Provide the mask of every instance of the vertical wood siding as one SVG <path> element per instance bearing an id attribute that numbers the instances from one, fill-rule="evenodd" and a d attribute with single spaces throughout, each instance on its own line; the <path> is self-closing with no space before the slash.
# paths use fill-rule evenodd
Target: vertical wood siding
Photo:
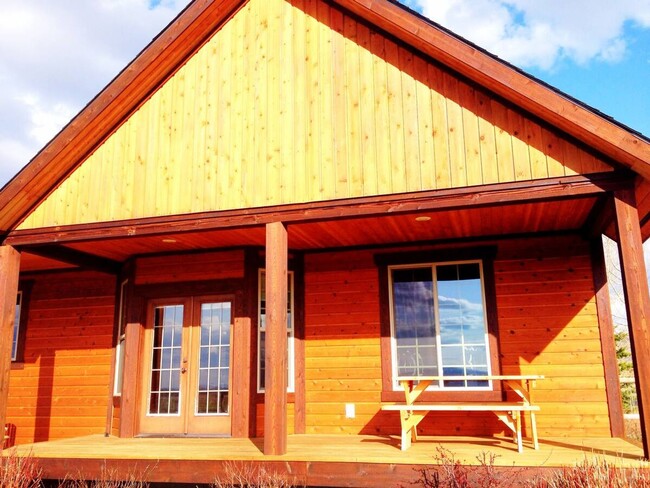
<path id="1" fill-rule="evenodd" d="M 588 247 L 582 241 L 570 239 L 554 246 L 551 240 L 532 239 L 525 241 L 505 241 L 499 244 L 499 251 L 495 266 L 501 364 L 503 374 L 544 374 L 547 379 L 538 382 L 534 397 L 542 410 L 538 417 L 540 436 L 609 436 L 609 424 L 603 365 Z M 309 254 L 306 259 L 305 289 L 307 433 L 399 433 L 399 420 L 395 412 L 381 412 L 381 371 L 378 279 L 371 252 Z M 471 413 L 467 414 L 441 413 L 424 421 L 423 428 L 427 433 L 477 435 L 502 432 L 503 428 L 492 414 Z M 345 419 L 345 403 L 355 403 L 356 419 Z"/>
<path id="2" fill-rule="evenodd" d="M 612 167 L 519 111 L 321 1 L 309 0 L 251 0 L 103 143 L 90 157 L 23 222 L 21 229 L 313 201 L 457 187 L 607 171 Z"/>
<path id="3" fill-rule="evenodd" d="M 11 370 L 8 422 L 16 424 L 16 443 L 23 443 L 103 433 L 105 429 L 111 365 L 115 280 L 105 275 L 86 273 L 61 273 L 41 276 L 34 283 L 29 305 L 29 316 L 25 346 L 25 361 L 23 367 Z"/>

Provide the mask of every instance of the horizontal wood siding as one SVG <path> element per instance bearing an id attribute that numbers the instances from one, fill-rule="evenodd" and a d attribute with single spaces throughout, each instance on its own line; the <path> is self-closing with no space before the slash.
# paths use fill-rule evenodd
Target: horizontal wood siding
<path id="1" fill-rule="evenodd" d="M 607 171 L 611 166 L 498 99 L 323 2 L 307 0 L 251 0 L 133 114 L 21 224 L 20 229 L 263 206 L 457 187 Z"/>
<path id="2" fill-rule="evenodd" d="M 310 254 L 305 259 L 305 338 L 306 434 L 337 433 L 353 434 L 378 432 L 381 427 L 377 422 L 382 415 L 379 411 L 381 403 L 381 377 L 380 330 L 378 298 L 378 274 L 370 252 Z M 345 403 L 355 403 L 356 417 L 348 420 L 345 415 Z"/>
<path id="3" fill-rule="evenodd" d="M 539 240 L 540 249 L 531 256 L 523 258 L 515 247 L 500 249 L 499 258 L 495 264 L 502 364 L 503 374 L 543 374 L 547 379 L 537 382 L 534 394 L 535 402 L 540 404 L 542 411 L 538 418 L 538 428 L 541 435 L 565 436 L 569 435 L 608 436 L 610 432 L 604 377 L 603 356 L 601 347 L 588 243 L 577 242 L 572 249 L 567 250 L 549 240 Z"/>
<path id="4" fill-rule="evenodd" d="M 139 258 L 136 262 L 136 285 L 196 281 L 243 278 L 244 251 L 228 251 L 216 253 L 202 253 L 166 256 Z"/>
<path id="5" fill-rule="evenodd" d="M 105 432 L 112 352 L 111 345 L 113 329 L 115 281 L 106 275 L 86 273 L 61 273 L 40 276 L 35 280 L 29 304 L 29 315 L 25 347 L 25 362 L 11 370 L 8 410 L 8 422 L 15 424 L 17 444 L 101 433 Z"/>
<path id="6" fill-rule="evenodd" d="M 536 384 L 534 399 L 542 408 L 538 418 L 538 428 L 541 436 L 609 436 L 609 424 L 602 355 L 588 249 L 578 238 L 558 239 L 537 239 L 500 242 L 495 267 L 501 365 L 503 374 L 542 374 L 548 378 Z M 378 274 L 370 251 L 308 254 L 305 261 L 306 415 L 307 433 L 394 434 L 399 433 L 399 418 L 395 412 L 381 412 L 381 371 Z M 442 435 L 488 435 L 503 432 L 503 428 L 492 413 L 463 413 L 441 412 L 421 423 L 424 432 Z M 345 403 L 355 403 L 356 419 L 345 419 Z"/>

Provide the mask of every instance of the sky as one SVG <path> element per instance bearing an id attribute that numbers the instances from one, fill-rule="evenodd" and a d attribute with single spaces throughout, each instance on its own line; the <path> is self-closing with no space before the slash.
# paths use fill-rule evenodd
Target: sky
<path id="1" fill-rule="evenodd" d="M 38 151 L 154 38 L 187 4 L 187 0 L 2 0 L 0 20 L 0 187 L 36 155 Z M 650 0 L 405 0 L 408 6 L 504 59 L 640 132 L 650 137 Z"/>

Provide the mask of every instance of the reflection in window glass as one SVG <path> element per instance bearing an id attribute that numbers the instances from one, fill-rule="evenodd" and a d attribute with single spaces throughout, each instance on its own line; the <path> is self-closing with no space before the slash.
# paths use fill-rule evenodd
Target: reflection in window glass
<path id="1" fill-rule="evenodd" d="M 477 376 L 486 375 L 490 372 L 481 266 L 480 262 L 425 265 L 407 267 L 395 267 L 390 269 L 391 287 L 391 304 L 395 365 L 397 376 Z M 487 381 L 446 381 L 437 386 L 449 388 L 488 387 Z"/>
<path id="2" fill-rule="evenodd" d="M 199 367 L 199 385 L 197 393 L 195 412 L 199 414 L 229 414 L 229 381 L 230 359 L 231 309 L 230 301 L 220 303 L 202 303 L 201 308 L 201 335 Z"/>
<path id="3" fill-rule="evenodd" d="M 154 310 L 154 319 L 152 361 L 150 384 L 149 415 L 163 415 L 178 414 L 180 410 L 180 389 L 181 359 L 183 316 L 184 309 L 183 305 L 158 306 Z"/>

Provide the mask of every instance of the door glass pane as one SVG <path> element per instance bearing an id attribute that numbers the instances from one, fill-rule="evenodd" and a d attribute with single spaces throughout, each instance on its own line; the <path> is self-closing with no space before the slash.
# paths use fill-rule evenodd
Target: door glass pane
<path id="1" fill-rule="evenodd" d="M 158 306 L 154 309 L 153 342 L 150 389 L 149 410 L 149 415 L 167 415 L 179 413 L 181 358 L 183 315 L 183 305 Z"/>
<path id="2" fill-rule="evenodd" d="M 199 369 L 198 374 L 199 378 L 195 409 L 197 414 L 228 414 L 229 404 L 229 368 L 231 321 L 231 302 L 221 303 L 202 303 L 201 308 L 201 325 L 199 360 Z"/>

